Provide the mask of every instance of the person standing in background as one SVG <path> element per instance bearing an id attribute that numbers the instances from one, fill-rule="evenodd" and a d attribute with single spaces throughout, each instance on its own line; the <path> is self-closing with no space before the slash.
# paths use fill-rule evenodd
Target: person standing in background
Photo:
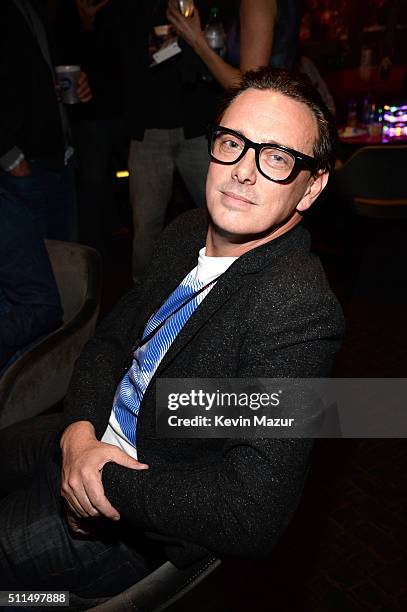
<path id="1" fill-rule="evenodd" d="M 242 71 L 268 64 L 271 52 L 275 15 L 275 0 L 243 0 L 241 10 L 245 16 L 240 48 L 240 69 L 234 67 L 215 54 L 206 43 L 201 28 L 208 20 L 208 4 L 200 0 L 195 1 L 196 10 L 191 18 L 185 18 L 179 11 L 178 2 L 159 0 L 147 3 L 145 12 L 150 32 L 157 26 L 170 22 L 178 33 L 181 52 L 157 65 L 146 67 L 143 76 L 144 92 L 141 100 L 136 86 L 140 81 L 134 76 L 134 99 L 137 103 L 137 110 L 130 118 L 131 138 L 129 160 L 130 182 L 130 197 L 134 222 L 133 267 L 133 279 L 138 282 L 147 271 L 154 243 L 162 230 L 169 201 L 171 197 L 174 170 L 178 170 L 195 204 L 201 207 L 205 205 L 205 181 L 208 165 L 205 131 L 208 124 L 214 119 L 217 102 L 222 93 L 222 89 L 238 83 Z M 139 1 L 137 8 L 139 14 L 143 3 Z"/>
<path id="2" fill-rule="evenodd" d="M 85 0 L 72 0 L 75 7 L 76 26 L 79 34 L 78 49 L 81 64 L 88 76 L 93 97 L 89 104 L 72 106 L 70 114 L 77 165 L 79 234 L 79 241 L 99 250 L 107 263 L 108 247 L 117 216 L 114 188 L 115 174 L 115 164 L 125 166 L 128 152 L 128 145 L 124 125 L 124 69 L 121 36 L 123 25 L 123 8 L 125 3 L 121 0 L 101 0 L 95 4 Z"/>
<path id="3" fill-rule="evenodd" d="M 244 72 L 270 63 L 274 41 L 274 33 L 278 11 L 277 0 L 240 0 L 240 18 L 237 19 L 236 11 L 232 11 L 227 44 L 228 51 L 226 60 L 219 56 L 210 46 L 201 27 L 201 21 L 199 11 L 195 10 L 191 18 L 186 18 L 179 12 L 177 0 L 169 0 L 167 16 L 178 34 L 193 50 L 205 64 L 212 75 L 222 87 L 227 88 L 236 85 Z M 235 28 L 240 20 L 240 36 Z"/>
<path id="4" fill-rule="evenodd" d="M 77 239 L 76 202 L 73 161 L 69 124 L 63 104 L 58 101 L 55 84 L 54 63 L 47 32 L 47 5 L 39 0 L 3 0 L 0 4 L 0 21 L 5 24 L 0 41 L 0 80 L 8 85 L 3 88 L 0 103 L 0 166 L 2 170 L 0 177 L 0 186 L 20 198 L 31 208 L 38 231 L 42 237 L 72 241 Z M 82 71 L 78 80 L 77 94 L 82 102 L 88 102 L 92 97 L 86 76 Z"/>
<path id="5" fill-rule="evenodd" d="M 270 65 L 274 67 L 288 69 L 293 69 L 296 60 L 300 29 L 303 11 L 303 0 L 277 0 L 278 9 L 274 34 L 272 55 Z"/>
<path id="6" fill-rule="evenodd" d="M 168 16 L 176 31 L 194 50 L 205 63 L 216 80 L 225 88 L 231 87 L 245 70 L 265 65 L 292 70 L 295 64 L 303 7 L 303 0 L 241 0 L 239 15 L 234 9 L 229 29 L 227 44 L 227 53 L 228 61 L 225 61 L 211 49 L 201 29 L 199 14 L 196 10 L 191 19 L 185 19 L 177 9 L 177 0 L 169 0 Z"/>

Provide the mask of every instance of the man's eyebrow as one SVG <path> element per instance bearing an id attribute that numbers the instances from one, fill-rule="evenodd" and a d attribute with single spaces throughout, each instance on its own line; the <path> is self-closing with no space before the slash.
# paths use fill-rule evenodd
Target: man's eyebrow
<path id="1" fill-rule="evenodd" d="M 293 149 L 293 147 L 287 144 L 281 143 L 273 139 L 265 139 L 267 140 L 263 140 L 259 143 L 255 143 L 258 144 L 267 144 L 285 147 L 286 148 Z M 241 136 L 250 140 L 252 140 L 247 136 L 245 135 L 244 131 L 236 129 L 226 126 L 220 126 L 227 130 L 230 130 Z M 254 142 L 256 141 L 251 141 Z"/>

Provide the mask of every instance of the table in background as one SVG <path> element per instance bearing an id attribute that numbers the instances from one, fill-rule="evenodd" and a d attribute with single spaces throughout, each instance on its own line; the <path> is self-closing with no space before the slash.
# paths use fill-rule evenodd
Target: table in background
<path id="1" fill-rule="evenodd" d="M 340 136 L 339 139 L 340 144 L 338 157 L 343 162 L 347 160 L 358 149 L 365 146 L 398 145 L 407 145 L 407 136 L 394 137 L 390 138 L 385 136 L 383 133 L 376 136 L 372 136 L 366 131 L 365 133 L 350 137 L 346 137 Z"/>

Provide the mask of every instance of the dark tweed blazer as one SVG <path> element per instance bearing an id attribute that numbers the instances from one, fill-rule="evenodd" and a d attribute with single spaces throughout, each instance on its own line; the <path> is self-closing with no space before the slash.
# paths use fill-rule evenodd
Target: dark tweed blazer
<path id="1" fill-rule="evenodd" d="M 241 256 L 225 273 L 188 321 L 166 354 L 144 396 L 138 417 L 137 434 L 139 459 L 151 467 L 145 471 L 133 471 L 115 464 L 107 464 L 102 472 L 105 492 L 124 520 L 155 534 L 165 542 L 168 557 L 181 566 L 210 551 L 220 555 L 266 556 L 288 523 L 298 503 L 307 470 L 311 441 L 302 439 L 191 439 L 157 439 L 155 432 L 155 382 L 158 377 L 174 378 L 205 377 L 320 377 L 328 375 L 343 332 L 342 311 L 328 285 L 318 258 L 311 254 L 308 233 L 300 225 L 286 234 Z M 101 325 L 79 360 L 66 401 L 65 424 L 82 419 L 92 421 L 99 439 L 107 426 L 116 387 L 131 362 L 131 349 L 141 334 L 149 316 L 197 263 L 198 250 L 205 244 L 206 221 L 202 211 L 192 211 L 177 219 L 164 233 L 145 284 L 129 292 Z"/>

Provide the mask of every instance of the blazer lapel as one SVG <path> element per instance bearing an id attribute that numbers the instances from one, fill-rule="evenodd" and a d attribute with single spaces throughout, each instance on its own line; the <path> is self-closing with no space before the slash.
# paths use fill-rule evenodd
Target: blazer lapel
<path id="1" fill-rule="evenodd" d="M 144 307 L 142 307 L 137 326 L 139 340 L 149 319 L 161 306 L 169 296 L 178 286 L 188 273 L 197 265 L 199 248 L 198 246 L 196 249 L 192 249 L 187 253 L 181 251 L 177 254 L 177 258 L 167 267 L 163 266 L 156 274 L 152 274 L 150 278 L 155 280 L 146 283 L 143 296 Z"/>
<path id="2" fill-rule="evenodd" d="M 144 304 L 139 313 L 139 323 L 136 328 L 140 337 L 149 318 L 163 303 L 192 269 L 197 265 L 199 251 L 205 244 L 207 229 L 207 217 L 205 211 L 199 209 L 185 213 L 179 220 L 177 230 L 166 243 L 165 255 L 158 260 L 153 260 L 150 274 L 146 278 L 142 300 Z"/>
<path id="3" fill-rule="evenodd" d="M 242 286 L 247 281 L 239 275 L 231 274 L 226 276 L 218 281 L 218 282 L 201 303 L 191 316 L 174 341 L 168 350 L 160 364 L 153 378 L 154 379 L 159 375 L 188 343 L 192 341 L 197 332 L 205 325 L 212 315 L 228 301 Z"/>

